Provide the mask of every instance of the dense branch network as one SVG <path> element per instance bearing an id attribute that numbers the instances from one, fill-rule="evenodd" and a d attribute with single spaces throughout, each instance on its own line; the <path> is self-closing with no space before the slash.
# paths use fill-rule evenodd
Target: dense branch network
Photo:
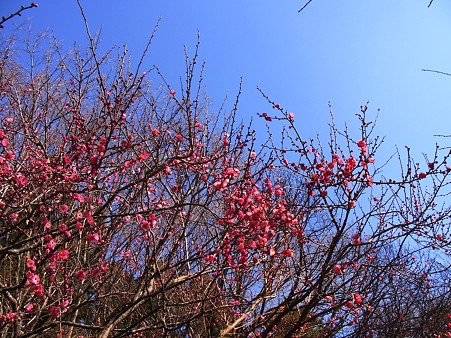
<path id="1" fill-rule="evenodd" d="M 179 89 L 167 82 L 155 66 L 143 71 L 143 57 L 137 69 L 132 69 L 127 50 L 118 50 L 117 58 L 97 52 L 97 39 L 90 36 L 88 50 L 65 52 L 53 39 L 27 47 L 16 43 L 28 39 L 2 38 L 0 52 L 0 337 L 41 337 L 45 336 L 124 337 L 198 336 L 203 337 L 378 337 L 435 334 L 443 336 L 451 334 L 449 275 L 450 223 L 449 192 L 449 152 L 438 146 L 424 163 L 415 162 L 408 148 L 405 154 L 397 153 L 401 168 L 395 178 L 385 179 L 377 152 L 384 140 L 376 135 L 375 122 L 364 104 L 356 115 L 360 126 L 355 130 L 339 129 L 331 119 L 329 141 L 305 137 L 295 115 L 261 91 L 269 109 L 256 115 L 266 124 L 268 137 L 263 141 L 252 125 L 237 123 L 239 94 L 229 113 L 222 107 L 215 112 L 203 94 L 203 66 L 197 66 L 198 43 L 193 57 L 186 54 L 186 76 Z"/>

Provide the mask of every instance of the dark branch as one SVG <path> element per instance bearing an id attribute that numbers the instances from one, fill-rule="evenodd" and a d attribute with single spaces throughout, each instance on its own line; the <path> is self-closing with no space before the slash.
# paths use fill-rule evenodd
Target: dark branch
<path id="1" fill-rule="evenodd" d="M 298 13 L 305 9 L 312 1 L 313 0 L 309 0 L 299 11 L 298 9 Z"/>
<path id="2" fill-rule="evenodd" d="M 440 71 L 427 69 L 423 69 L 420 71 L 431 72 L 436 73 L 444 75 L 451 76 L 451 73 L 448 73 Z"/>
<path id="3" fill-rule="evenodd" d="M 4 28 L 3 23 L 11 19 L 16 16 L 21 16 L 21 12 L 26 11 L 24 10 L 30 9 L 38 6 L 39 5 L 33 2 L 28 6 L 21 6 L 21 8 L 16 12 L 11 14 L 7 17 L 5 17 L 3 16 L 0 22 L 0 28 Z"/>

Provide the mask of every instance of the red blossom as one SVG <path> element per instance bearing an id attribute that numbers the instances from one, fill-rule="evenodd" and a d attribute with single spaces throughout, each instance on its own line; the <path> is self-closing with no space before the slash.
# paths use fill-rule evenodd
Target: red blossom
<path id="1" fill-rule="evenodd" d="M 294 250 L 288 249 L 283 249 L 281 252 L 282 256 L 287 257 L 292 257 L 294 252 L 292 251 Z"/>
<path id="2" fill-rule="evenodd" d="M 31 271 L 36 271 L 36 267 L 35 262 L 34 260 L 28 258 L 26 262 L 26 267 Z"/>
<path id="3" fill-rule="evenodd" d="M 17 313 L 13 312 L 9 312 L 4 315 L 0 315 L 0 323 L 3 322 L 8 322 L 12 323 L 15 322 L 18 316 L 17 317 Z"/>
<path id="4" fill-rule="evenodd" d="M 361 148 L 365 148 L 366 147 L 366 143 L 365 140 L 362 139 L 357 142 L 357 146 Z"/>
<path id="5" fill-rule="evenodd" d="M 143 160 L 147 160 L 149 158 L 149 154 L 146 152 L 142 153 L 140 153 L 139 156 L 140 159 Z"/>
<path id="6" fill-rule="evenodd" d="M 34 311 L 34 309 L 36 305 L 35 303 L 28 303 L 24 308 L 25 312 L 28 314 L 32 314 Z"/>
<path id="7" fill-rule="evenodd" d="M 48 312 L 51 317 L 55 318 L 59 317 L 60 313 L 60 308 L 56 306 L 51 306 L 48 308 Z"/>
<path id="8" fill-rule="evenodd" d="M 76 274 L 76 278 L 79 280 L 84 280 L 86 278 L 86 274 L 83 270 L 79 270 Z"/>
<path id="9" fill-rule="evenodd" d="M 48 241 L 46 245 L 47 248 L 51 250 L 53 250 L 56 246 L 57 244 L 55 240 L 52 239 Z"/>
<path id="10" fill-rule="evenodd" d="M 341 274 L 342 272 L 342 271 L 341 267 L 337 264 L 333 266 L 333 272 L 336 274 Z"/>
<path id="11" fill-rule="evenodd" d="M 355 303 L 360 306 L 361 305 L 363 301 L 362 298 L 359 293 L 355 292 L 353 296 L 354 300 Z"/>
<path id="12" fill-rule="evenodd" d="M 65 204 L 63 204 L 59 206 L 59 211 L 62 213 L 66 213 L 69 209 L 69 207 Z"/>
<path id="13" fill-rule="evenodd" d="M 331 327 L 339 335 L 356 327 L 361 332 L 370 332 L 365 323 L 380 324 L 370 306 L 360 307 L 366 302 L 377 308 L 379 299 L 388 300 L 384 305 L 389 308 L 392 295 L 412 300 L 431 299 L 430 304 L 441 303 L 432 291 L 423 299 L 420 292 L 409 295 L 409 288 L 390 290 L 406 275 L 427 292 L 435 282 L 434 263 L 424 267 L 418 255 L 416 264 L 388 257 L 391 251 L 410 257 L 408 243 L 423 243 L 426 248 L 450 250 L 446 228 L 450 209 L 438 207 L 433 196 L 446 196 L 439 189 L 448 186 L 446 160 L 435 154 L 425 173 L 416 173 L 417 180 L 429 177 L 434 188 L 428 190 L 412 178 L 412 169 L 395 180 L 384 180 L 379 168 L 371 165 L 380 143 L 362 109 L 358 133 L 364 138 L 356 142 L 331 124 L 331 140 L 305 139 L 294 123 L 295 115 L 272 103 L 276 115 L 260 114 L 266 121 L 276 120 L 281 126 L 281 143 L 272 133 L 280 130 L 269 125 L 268 135 L 259 135 L 252 126 L 238 125 L 238 116 L 207 112 L 207 101 L 188 91 L 197 87 L 187 82 L 181 99 L 175 99 L 176 91 L 163 86 L 163 95 L 142 81 L 144 73 L 132 74 L 120 59 L 118 73 L 104 74 L 104 57 L 95 58 L 89 54 L 56 61 L 52 74 L 40 66 L 38 77 L 10 62 L 6 49 L 0 63 L 0 73 L 8 74 L 1 82 L 0 119 L 0 227 L 3 259 L 7 264 L 0 307 L 0 326 L 9 336 L 19 329 L 22 335 L 108 335 L 129 328 L 144 336 L 160 336 L 168 329 L 189 327 L 193 336 L 210 336 L 215 328 L 225 335 L 285 336 L 308 333 L 318 313 L 325 322 L 317 327 L 320 335 Z M 298 333 L 287 323 L 299 300 L 304 300 L 305 311 L 295 318 Z M 156 300 L 158 307 L 142 306 L 136 303 Z M 123 320 L 114 315 L 131 310 L 131 317 Z M 250 309 L 251 304 L 268 304 L 257 311 Z M 101 315 L 92 317 L 101 302 Z M 360 295 L 365 290 L 371 290 L 371 296 Z M 372 153 L 367 155 L 370 136 Z M 298 284 L 292 293 L 284 291 Z M 445 331 L 446 319 L 439 324 Z"/>
<path id="14" fill-rule="evenodd" d="M 30 283 L 34 285 L 38 285 L 40 282 L 40 276 L 31 272 L 32 271 L 27 271 L 26 274 L 27 279 Z"/>
<path id="15" fill-rule="evenodd" d="M 65 249 L 58 251 L 58 260 L 68 260 L 69 256 L 69 251 Z"/>
<path id="16" fill-rule="evenodd" d="M 41 284 L 37 284 L 39 285 L 34 285 L 31 287 L 31 291 L 39 298 L 45 297 L 44 296 L 44 286 Z"/>
<path id="17" fill-rule="evenodd" d="M 100 238 L 99 234 L 95 233 L 90 233 L 92 234 L 87 234 L 86 236 L 86 240 L 90 242 L 97 243 L 99 242 Z"/>

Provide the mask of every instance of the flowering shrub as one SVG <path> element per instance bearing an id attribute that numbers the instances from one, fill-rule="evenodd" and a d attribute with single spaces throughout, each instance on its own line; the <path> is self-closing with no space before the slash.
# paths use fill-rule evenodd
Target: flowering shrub
<path id="1" fill-rule="evenodd" d="M 60 47 L 49 42 L 45 49 L 25 48 L 33 62 L 25 64 L 13 39 L 2 38 L 0 54 L 0 328 L 3 336 L 92 336 L 103 337 L 184 335 L 193 336 L 287 336 L 348 334 L 361 337 L 384 334 L 386 328 L 376 320 L 393 299 L 383 290 L 390 290 L 395 275 L 406 277 L 424 291 L 427 302 L 450 296 L 440 288 L 445 278 L 439 262 L 449 248 L 449 208 L 440 204 L 446 191 L 450 171 L 446 164 L 449 154 L 440 155 L 439 149 L 423 168 L 407 155 L 399 179 L 389 180 L 382 178 L 376 153 L 381 141 L 373 135 L 373 124 L 367 119 L 367 106 L 361 107 L 359 136 L 355 138 L 331 125 L 331 138 L 326 148 L 313 140 L 304 140 L 294 114 L 268 99 L 272 112 L 258 114 L 272 131 L 276 123 L 284 125 L 279 143 L 271 135 L 262 147 L 257 146 L 255 130 L 236 122 L 236 109 L 227 115 L 206 113 L 208 104 L 201 95 L 202 72 L 196 73 L 196 59 L 187 58 L 187 80 L 178 92 L 166 83 L 156 90 L 147 79 L 152 73 L 129 68 L 126 51 L 115 60 L 97 53 L 94 39 L 87 54 L 77 50 L 62 56 Z M 422 262 L 428 265 L 427 274 L 410 256 L 427 251 L 430 246 L 443 252 Z M 445 306 L 437 317 L 444 321 L 439 333 L 445 334 L 449 309 Z"/>

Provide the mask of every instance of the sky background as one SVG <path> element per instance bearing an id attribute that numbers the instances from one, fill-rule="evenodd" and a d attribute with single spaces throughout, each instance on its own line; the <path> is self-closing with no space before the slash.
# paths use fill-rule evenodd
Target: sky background
<path id="1" fill-rule="evenodd" d="M 244 83 L 238 114 L 245 119 L 272 109 L 255 88 L 260 86 L 266 94 L 284 108 L 295 113 L 297 126 L 305 136 L 323 135 L 323 140 L 327 142 L 330 117 L 327 102 L 331 102 L 337 124 L 342 128 L 346 122 L 351 129 L 358 126 L 355 116 L 361 105 L 369 101 L 369 114 L 373 117 L 380 108 L 377 134 L 387 138 L 379 158 L 393 154 L 396 145 L 400 148 L 409 145 L 417 156 L 424 152 L 431 153 L 437 141 L 442 145 L 451 144 L 451 139 L 437 138 L 434 134 L 451 134 L 451 77 L 420 71 L 424 68 L 451 73 L 451 1 L 437 0 L 428 8 L 429 0 L 343 0 L 337 1 L 315 0 L 299 14 L 305 0 L 290 1 L 232 0 L 200 1 L 102 0 L 82 1 L 92 32 L 102 28 L 102 49 L 126 44 L 134 56 L 138 59 L 159 17 L 161 22 L 144 67 L 150 69 L 154 64 L 158 66 L 169 83 L 178 89 L 179 78 L 184 76 L 184 47 L 193 52 L 199 30 L 201 38 L 200 59 L 206 62 L 205 84 L 208 94 L 216 104 L 212 109 L 218 108 L 227 94 L 230 98 L 230 109 L 242 76 Z M 83 21 L 75 0 L 38 0 L 39 7 L 25 12 L 22 18 L 14 18 L 13 23 L 21 23 L 27 16 L 34 30 L 50 30 L 70 49 L 75 41 L 83 47 L 87 42 Z M 6 15 L 18 9 L 22 1 L 12 0 L 0 0 L 0 15 Z M 9 20 L 5 33 L 14 24 Z M 261 133 L 265 132 L 262 125 L 256 124 Z M 354 129 L 354 136 L 358 138 L 358 129 Z"/>

